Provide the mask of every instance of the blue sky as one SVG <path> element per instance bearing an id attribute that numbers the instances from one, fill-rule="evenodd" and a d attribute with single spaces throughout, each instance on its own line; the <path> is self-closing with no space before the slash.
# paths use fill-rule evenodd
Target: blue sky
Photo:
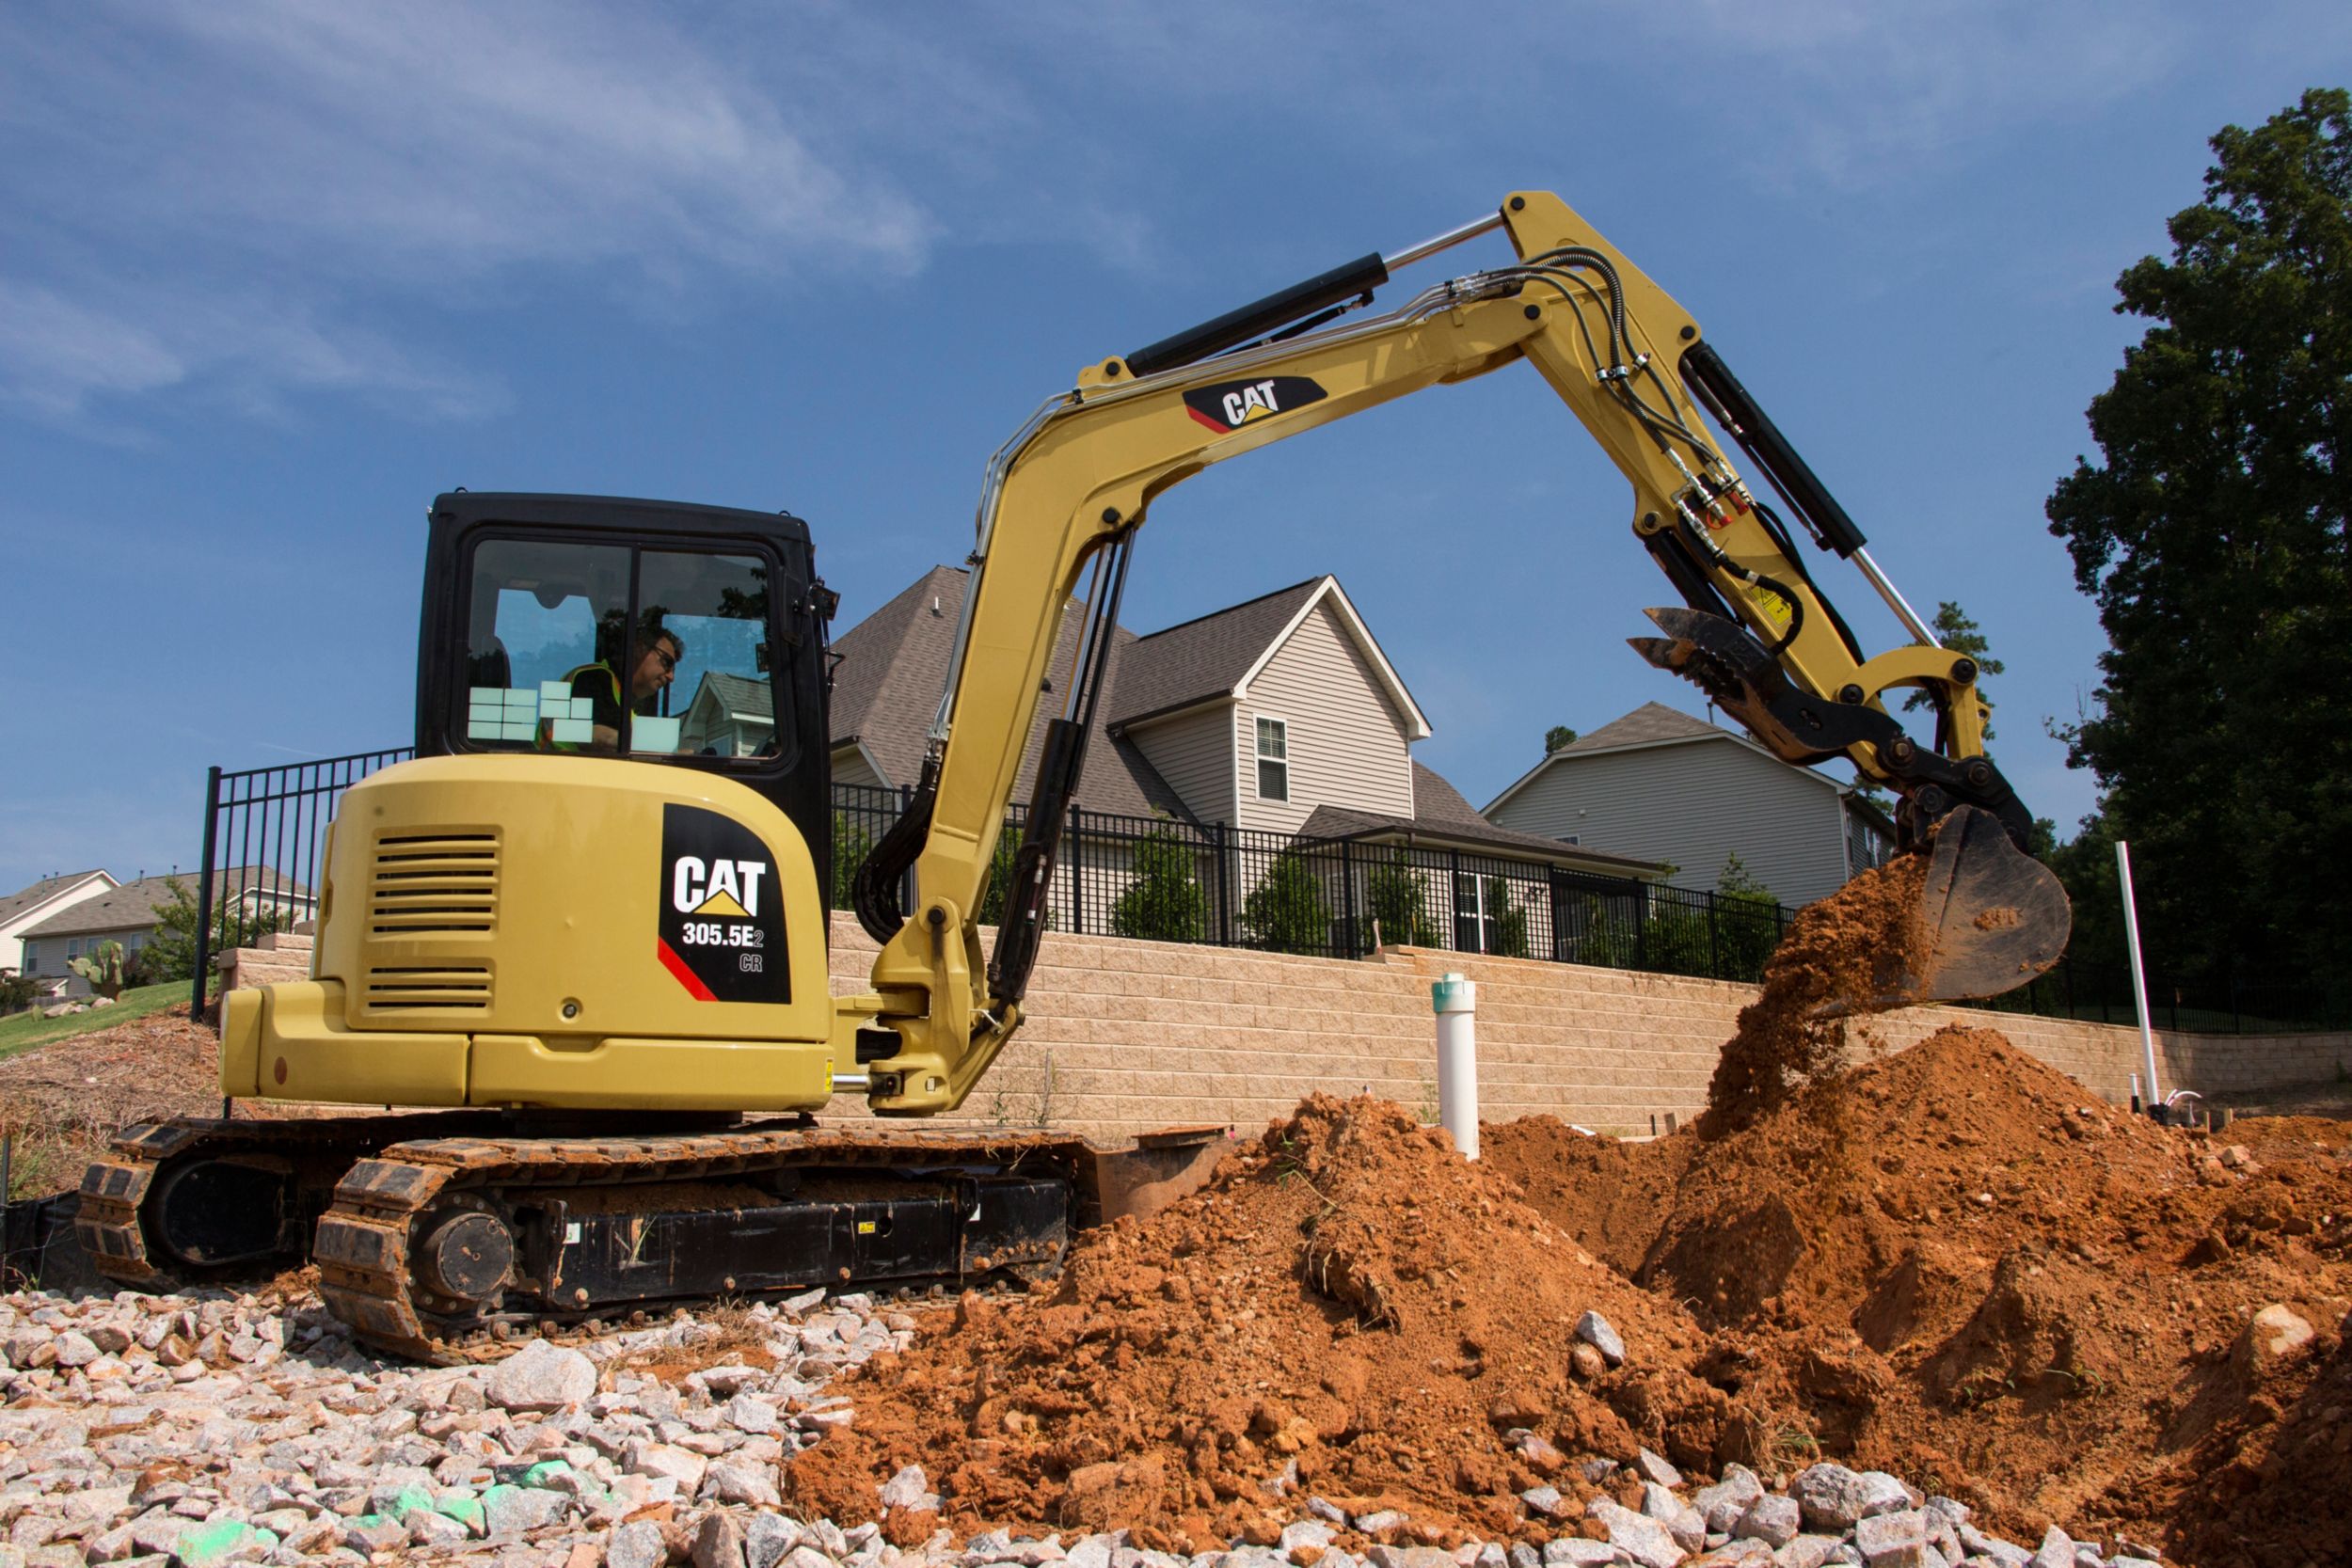
<path id="1" fill-rule="evenodd" d="M 2331 4 L 1646 3 L 1477 7 L 1039 4 L 1001 11 L 941 5 L 325 5 L 24 0 L 0 9 L 0 592 L 16 642 L 16 703 L 0 749 L 0 888 L 97 863 L 123 876 L 195 862 L 204 766 L 252 767 L 406 741 L 425 505 L 451 485 L 635 494 L 799 512 L 851 622 L 933 563 L 961 558 L 988 453 L 1077 369 L 1369 250 L 1391 250 L 1488 212 L 1512 188 L 1556 189 L 1686 305 L 1871 536 L 1875 556 L 1922 609 L 1957 597 L 2005 657 L 1994 750 L 2033 808 L 2071 829 L 2093 795 L 2041 728 L 2084 700 L 2103 640 L 2041 506 L 2088 440 L 2081 415 L 2140 327 L 2111 313 L 2112 281 L 2199 193 L 2209 135 L 2352 77 L 2352 8 Z M 1432 392 L 1216 469 L 1164 498 L 1139 542 L 1125 620 L 1146 631 L 1327 570 L 1339 575 L 1436 727 L 1420 755 L 1481 802 L 1533 763 L 1549 724 L 1589 729 L 1650 699 L 1696 711 L 1697 696 L 1623 647 L 1671 592 L 1630 539 L 1625 484 L 1529 371 Z M 1874 649 L 1899 636 L 1857 576 L 1833 566 L 1823 582 Z M 1404 275 L 1407 288 L 1503 258 L 1494 237 Z"/>

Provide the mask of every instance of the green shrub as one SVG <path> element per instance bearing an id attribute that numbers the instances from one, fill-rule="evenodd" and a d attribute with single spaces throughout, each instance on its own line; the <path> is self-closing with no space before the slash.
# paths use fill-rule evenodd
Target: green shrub
<path id="1" fill-rule="evenodd" d="M 1171 831 L 1154 827 L 1136 844 L 1132 860 L 1136 879 L 1113 904 L 1111 927 L 1118 936 L 1169 942 L 1199 942 L 1206 936 L 1207 898 L 1195 876 L 1192 849 Z"/>
<path id="2" fill-rule="evenodd" d="M 1423 878 L 1413 869 L 1403 850 L 1395 849 L 1369 869 L 1366 879 L 1366 902 L 1369 917 L 1377 923 L 1382 942 L 1428 947 L 1438 945 L 1438 935 L 1428 912 L 1426 886 Z"/>
<path id="3" fill-rule="evenodd" d="M 1243 915 L 1259 946 L 1273 951 L 1306 954 L 1326 952 L 1330 942 L 1331 912 L 1321 883 L 1306 858 L 1295 851 L 1286 851 L 1276 857 L 1265 876 L 1244 901 Z"/>
<path id="4" fill-rule="evenodd" d="M 1528 919 L 1526 911 L 1518 904 L 1508 879 L 1488 877 L 1486 891 L 1486 909 L 1493 928 L 1491 953 L 1498 957 L 1529 958 Z"/>

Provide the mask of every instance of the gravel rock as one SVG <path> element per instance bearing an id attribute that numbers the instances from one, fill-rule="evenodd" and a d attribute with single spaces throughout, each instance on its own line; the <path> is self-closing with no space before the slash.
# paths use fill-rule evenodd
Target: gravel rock
<path id="1" fill-rule="evenodd" d="M 2066 1532 L 2053 1525 L 2047 1530 L 2039 1547 L 2029 1559 L 2029 1568 L 2075 1568 L 2074 1544 Z"/>
<path id="2" fill-rule="evenodd" d="M 703 1516 L 693 1537 L 691 1558 L 695 1568 L 746 1568 L 745 1544 L 742 1528 L 734 1515 L 722 1511 L 714 1511 Z"/>
<path id="3" fill-rule="evenodd" d="M 595 1364 L 581 1352 L 561 1348 L 542 1339 L 533 1339 L 521 1350 L 491 1369 L 482 1385 L 488 1402 L 510 1412 L 557 1412 L 585 1402 L 596 1392 L 597 1375 Z"/>
<path id="4" fill-rule="evenodd" d="M 762 1513 L 754 1515 L 747 1525 L 745 1534 L 745 1550 L 748 1568 L 774 1568 L 800 1542 L 801 1532 L 793 1523 L 777 1514 Z"/>
<path id="5" fill-rule="evenodd" d="M 1843 1544 L 1840 1538 L 1817 1534 L 1800 1534 L 1776 1549 L 1773 1558 L 1775 1568 L 1820 1568 L 1832 1560 Z"/>
<path id="6" fill-rule="evenodd" d="M 1683 1485 L 1683 1477 L 1677 1469 L 1663 1458 L 1646 1448 L 1637 1449 L 1637 1460 L 1634 1467 L 1646 1481 L 1667 1488 L 1678 1488 Z"/>
<path id="7" fill-rule="evenodd" d="M 1607 1320 L 1596 1311 L 1587 1310 L 1578 1319 L 1573 1331 L 1576 1338 L 1597 1350 L 1610 1368 L 1621 1367 L 1627 1358 L 1627 1351 L 1622 1338 Z"/>
<path id="8" fill-rule="evenodd" d="M 520 1533 L 562 1522 L 570 1511 L 572 1499 L 560 1492 L 501 1484 L 489 1487 L 481 1499 L 488 1533 L 495 1535 Z"/>
<path id="9" fill-rule="evenodd" d="M 1883 1472 L 1856 1472 L 1836 1464 L 1818 1464 L 1798 1475 L 1791 1491 L 1801 1505 L 1805 1524 L 1822 1530 L 1848 1531 L 1864 1517 L 1912 1508 L 1911 1495 L 1899 1480 Z"/>
<path id="10" fill-rule="evenodd" d="M 1541 1560 L 1549 1568 L 1598 1568 L 1622 1561 L 1618 1548 L 1610 1543 L 1573 1537 L 1550 1542 L 1543 1549 Z"/>
<path id="11" fill-rule="evenodd" d="M 781 1507 L 781 1499 L 776 1481 L 764 1466 L 738 1463 L 719 1462 L 708 1466 L 699 1494 L 703 1501 L 728 1504 Z"/>
<path id="12" fill-rule="evenodd" d="M 1608 1532 L 1610 1544 L 1631 1558 L 1642 1568 L 1677 1568 L 1687 1555 L 1662 1525 L 1604 1497 L 1596 1497 L 1586 1506 L 1587 1516 L 1597 1520 Z"/>
<path id="13" fill-rule="evenodd" d="M 663 1568 L 667 1556 L 667 1548 L 659 1526 L 647 1520 L 620 1526 L 607 1538 L 604 1560 L 607 1568 Z M 755 1568 L 771 1568 L 772 1559 L 769 1564 L 759 1564 Z"/>
<path id="14" fill-rule="evenodd" d="M 1735 1524 L 1731 1532 L 1735 1538 L 1761 1540 L 1775 1549 L 1798 1538 L 1802 1522 L 1802 1505 L 1793 1497 L 1763 1496 L 1751 1504 Z"/>
<path id="15" fill-rule="evenodd" d="M 1714 1484 L 1698 1489 L 1692 1497 L 1692 1504 L 1701 1514 L 1708 1531 L 1726 1534 L 1748 1507 L 1765 1494 L 1759 1479 L 1751 1471 L 1736 1464 L 1725 1466 L 1722 1480 Z"/>
<path id="16" fill-rule="evenodd" d="M 1860 1550 L 1868 1568 L 1923 1568 L 1929 1548 L 1923 1513 L 1917 1511 L 1905 1510 L 1864 1517 L 1854 1528 L 1854 1545 Z"/>
<path id="17" fill-rule="evenodd" d="M 920 1465 L 910 1465 L 902 1468 L 880 1488 L 880 1500 L 886 1509 L 927 1510 L 937 1512 L 941 1502 L 939 1496 L 930 1490 L 926 1473 Z"/>
<path id="18" fill-rule="evenodd" d="M 1685 1551 L 1697 1552 L 1704 1544 L 1708 1529 L 1703 1514 L 1667 1488 L 1655 1482 L 1644 1482 L 1640 1513 L 1662 1525 Z"/>

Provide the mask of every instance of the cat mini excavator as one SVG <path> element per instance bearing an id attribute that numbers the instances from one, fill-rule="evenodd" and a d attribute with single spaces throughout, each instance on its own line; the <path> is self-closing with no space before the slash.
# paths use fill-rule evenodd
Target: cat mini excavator
<path id="1" fill-rule="evenodd" d="M 1926 958 L 1886 1001 L 1994 994 L 2039 974 L 2064 947 L 2069 911 L 2054 879 L 2021 854 L 2030 818 L 1986 754 L 1975 662 L 1943 648 L 1873 562 L 1856 528 L 1677 303 L 1556 197 L 1531 192 L 1422 245 L 1358 261 L 1135 353 L 1098 360 L 1034 413 L 987 467 L 965 604 L 914 800 L 854 873 L 856 914 L 882 946 L 863 992 L 829 992 L 828 594 L 803 522 L 787 515 L 590 498 L 451 493 L 432 510 L 417 693 L 417 756 L 352 786 L 330 830 L 313 979 L 230 994 L 222 1009 L 221 1085 L 227 1097 L 421 1110 L 331 1118 L 187 1120 L 129 1130 L 86 1177 L 78 1227 L 104 1272 L 128 1281 L 314 1259 L 331 1308 L 373 1345 L 433 1355 L 513 1320 L 610 1316 L 674 1299 L 832 1285 L 950 1286 L 1055 1268 L 1073 1228 L 1172 1191 L 1200 1173 L 1204 1150 L 1181 1137 L 1112 1149 L 1045 1134 L 985 1137 L 811 1119 L 839 1091 L 895 1119 L 955 1111 L 1020 1025 L 1065 811 L 1078 784 L 1135 535 L 1160 492 L 1203 468 L 1401 396 L 1525 362 L 1620 467 L 1633 487 L 1632 531 L 1680 596 L 1633 645 L 1651 664 L 1692 679 L 1773 753 L 1796 765 L 1840 758 L 1897 795 L 1900 835 L 1929 856 Z M 1061 682 L 992 951 L 976 916 L 1066 614 L 1080 615 L 1074 678 Z M 1819 587 L 1791 530 L 1725 455 L 1740 447 L 1814 547 L 1857 566 L 1913 640 L 1869 657 Z M 1517 259 L 1429 286 L 1383 315 L 1365 309 L 1394 270 L 1499 228 Z M 1917 688 L 1934 699 L 1934 744 L 1906 735 L 1883 699 Z"/>

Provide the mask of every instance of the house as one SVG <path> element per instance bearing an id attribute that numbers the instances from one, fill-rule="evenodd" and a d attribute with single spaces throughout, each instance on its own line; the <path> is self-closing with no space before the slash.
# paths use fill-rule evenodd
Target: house
<path id="1" fill-rule="evenodd" d="M 116 879 L 101 868 L 45 878 L 0 900 L 0 975 L 31 972 L 22 940 L 25 931 L 73 905 L 107 893 L 119 885 Z"/>
<path id="2" fill-rule="evenodd" d="M 95 953 L 107 941 L 122 944 L 126 964 L 154 938 L 164 910 L 171 904 L 173 881 L 193 891 L 193 877 L 148 877 L 110 887 L 56 912 L 24 931 L 24 974 L 37 980 L 64 981 L 63 994 L 87 993 L 88 985 L 69 968 L 72 959 Z M 215 922 L 223 930 L 249 929 L 265 917 L 278 925 L 290 925 L 315 915 L 315 899 L 307 888 L 264 866 L 241 866 L 215 873 Z"/>
<path id="3" fill-rule="evenodd" d="M 732 757 L 756 756 L 770 743 L 774 728 L 772 690 L 770 682 L 707 670 L 702 675 L 681 719 L 681 752 Z"/>
<path id="4" fill-rule="evenodd" d="M 1285 846 L 1303 838 L 1329 847 L 1318 862 L 1332 921 L 1345 926 L 1331 949 L 1356 949 L 1366 877 L 1379 851 L 1407 852 L 1428 887 L 1424 912 L 1470 950 L 1493 950 L 1478 934 L 1491 926 L 1504 871 L 1539 889 L 1554 870 L 1623 880 L 1661 879 L 1664 868 L 1634 857 L 1509 830 L 1484 818 L 1444 779 L 1413 758 L 1410 747 L 1432 733 L 1428 721 L 1336 578 L 1327 574 L 1145 636 L 1118 628 L 1075 810 L 1099 816 L 1171 819 L 1202 852 L 1201 880 L 1224 887 L 1228 910 L 1262 880 Z M 964 570 L 938 566 L 835 641 L 841 661 L 831 703 L 834 783 L 899 789 L 917 780 L 970 577 Z M 1057 917 L 1077 924 L 1112 903 L 1124 884 L 1123 863 L 1108 833 L 1065 849 L 1070 887 L 1054 891 Z M 1045 718 L 1059 712 L 1075 660 L 1079 616 L 1069 616 L 1048 669 L 1045 693 L 1015 784 L 1014 801 L 1025 801 L 1033 785 Z"/>
<path id="5" fill-rule="evenodd" d="M 1744 735 L 1651 702 L 1549 754 L 1489 802 L 1483 815 L 1509 830 L 1673 864 L 1676 885 L 1710 892 L 1732 855 L 1784 905 L 1800 906 L 1832 894 L 1855 873 L 1884 862 L 1894 849 L 1894 825 L 1853 786 L 1814 769 L 1790 766 Z"/>

